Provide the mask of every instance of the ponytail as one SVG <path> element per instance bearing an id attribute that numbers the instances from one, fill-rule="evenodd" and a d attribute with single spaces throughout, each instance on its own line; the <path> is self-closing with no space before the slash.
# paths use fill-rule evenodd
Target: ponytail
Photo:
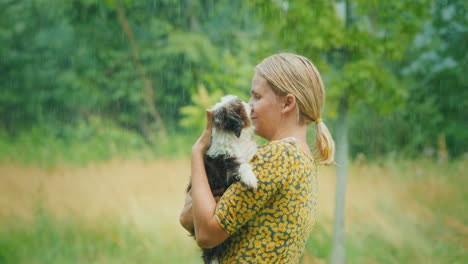
<path id="1" fill-rule="evenodd" d="M 328 165 L 334 164 L 335 144 L 331 135 L 327 127 L 321 120 L 317 120 L 316 125 L 315 148 L 315 155 L 317 160 L 319 164 Z"/>
<path id="2" fill-rule="evenodd" d="M 255 67 L 256 71 L 267 80 L 274 93 L 280 96 L 288 94 L 294 94 L 297 104 L 298 122 L 307 125 L 313 122 L 316 124 L 316 135 L 314 155 L 319 164 L 329 165 L 334 164 L 335 144 L 327 127 L 320 118 L 325 101 L 325 87 L 321 78 L 319 71 L 311 61 L 305 57 L 296 54 L 288 53 L 280 53 L 268 57 Z"/>

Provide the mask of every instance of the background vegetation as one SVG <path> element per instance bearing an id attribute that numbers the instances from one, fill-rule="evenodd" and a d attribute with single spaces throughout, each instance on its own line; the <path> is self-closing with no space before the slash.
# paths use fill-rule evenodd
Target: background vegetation
<path id="1" fill-rule="evenodd" d="M 327 91 L 326 111 L 323 118 L 336 138 L 338 131 L 348 130 L 350 159 L 354 160 L 350 169 L 350 180 L 368 187 L 370 193 L 395 188 L 404 190 L 385 193 L 390 197 L 358 197 L 351 194 L 347 215 L 353 214 L 353 208 L 373 198 L 376 202 L 359 209 L 361 214 L 374 213 L 373 221 L 351 216 L 347 246 L 350 263 L 462 263 L 466 258 L 467 217 L 463 212 L 467 197 L 464 189 L 468 139 L 466 116 L 468 104 L 467 53 L 468 33 L 467 2 L 460 0 L 374 1 L 370 0 L 297 0 L 293 1 L 271 0 L 238 1 L 218 0 L 156 0 L 150 1 L 120 0 L 0 0 L 0 168 L 0 185 L 6 190 L 18 190 L 0 198 L 4 208 L 0 212 L 0 263 L 148 263 L 199 263 L 197 249 L 179 232 L 168 242 L 161 239 L 160 231 L 145 225 L 151 221 L 174 230 L 180 228 L 172 224 L 184 193 L 161 196 L 148 194 L 147 199 L 175 200 L 173 209 L 164 209 L 165 221 L 150 216 L 128 221 L 125 210 L 143 204 L 127 193 L 107 193 L 111 197 L 135 202 L 119 211 L 87 219 L 87 210 L 75 211 L 77 204 L 52 206 L 46 202 L 54 196 L 47 191 L 49 180 L 60 174 L 74 183 L 82 169 L 107 160 L 113 165 L 87 172 L 94 176 L 83 181 L 108 185 L 113 181 L 98 180 L 121 170 L 128 172 L 119 182 L 132 184 L 136 169 L 161 159 L 165 165 L 144 173 L 155 174 L 157 181 L 145 179 L 157 186 L 171 181 L 161 175 L 161 167 L 168 168 L 167 174 L 184 164 L 191 146 L 204 125 L 203 109 L 208 108 L 224 94 L 233 93 L 247 101 L 254 66 L 266 56 L 279 52 L 295 52 L 309 57 L 318 67 L 324 78 Z M 331 228 L 330 212 L 323 215 L 309 244 L 304 263 L 316 263 L 326 260 L 330 250 Z M 171 190 L 182 190 L 189 171 L 177 171 Z M 22 188 L 20 183 L 38 180 L 37 184 Z M 73 197 L 80 201 L 89 195 L 84 191 Z M 63 184 L 53 189 L 67 197 Z M 103 203 L 97 211 L 118 205 Z M 137 209 L 128 215 L 144 215 L 143 210 Z M 334 206 L 322 197 L 325 208 Z M 145 208 L 162 208 L 163 202 Z M 371 178 L 378 175 L 382 182 L 376 183 Z M 40 201 L 30 206 L 23 203 L 36 200 Z M 188 251 L 177 250 L 178 242 Z M 329 169 L 324 169 L 324 175 L 332 175 Z M 405 196 L 405 192 L 414 193 L 415 197 Z M 333 186 L 326 179 L 323 186 Z M 111 160 L 123 161 L 116 166 Z"/>
<path id="2" fill-rule="evenodd" d="M 81 0 L 60 2 L 51 0 L 29 1 L 1 0 L 0 7 L 3 11 L 0 26 L 1 59 L 0 96 L 0 140 L 3 145 L 37 143 L 30 151 L 47 148 L 53 153 L 59 143 L 67 149 L 70 144 L 89 144 L 90 149 L 96 147 L 95 139 L 101 135 L 100 148 L 119 153 L 146 148 L 161 154 L 164 147 L 159 133 L 165 132 L 167 136 L 195 138 L 203 120 L 196 108 L 185 108 L 190 105 L 206 107 L 212 104 L 202 96 L 217 100 L 220 94 L 234 93 L 248 100 L 253 68 L 261 59 L 275 52 L 288 51 L 303 54 L 315 61 L 324 76 L 328 94 L 325 121 L 335 125 L 340 103 L 349 107 L 350 152 L 354 158 L 359 152 L 371 159 L 391 154 L 405 157 L 432 156 L 444 147 L 451 158 L 461 158 L 467 151 L 466 119 L 463 110 L 467 108 L 466 50 L 467 40 L 466 5 L 464 1 L 425 0 L 391 3 L 376 1 L 350 1 L 351 11 L 347 21 L 342 2 L 320 0 L 314 1 L 149 1 Z M 4 146 L 1 150 L 1 158 L 10 158 L 15 150 Z M 184 115 L 195 121 L 184 122 Z M 102 158 L 111 157 L 103 151 Z"/>

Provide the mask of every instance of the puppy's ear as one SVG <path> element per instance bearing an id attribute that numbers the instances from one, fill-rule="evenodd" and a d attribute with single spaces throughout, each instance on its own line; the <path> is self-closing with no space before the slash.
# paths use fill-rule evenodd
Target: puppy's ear
<path id="1" fill-rule="evenodd" d="M 219 108 L 213 112 L 213 122 L 215 127 L 219 129 L 223 130 L 224 124 L 224 116 L 226 115 L 226 111 L 225 107 L 220 107 L 222 108 Z"/>
<path id="2" fill-rule="evenodd" d="M 242 126 L 242 120 L 239 115 L 235 115 L 238 117 L 235 120 L 235 124 L 233 126 L 233 131 L 235 134 L 237 138 L 239 138 L 241 134 Z"/>
<path id="3" fill-rule="evenodd" d="M 227 107 L 221 107 L 214 112 L 214 126 L 225 131 L 235 133 L 236 137 L 240 137 L 241 132 L 242 128 L 242 118 L 236 112 L 231 109 Z"/>

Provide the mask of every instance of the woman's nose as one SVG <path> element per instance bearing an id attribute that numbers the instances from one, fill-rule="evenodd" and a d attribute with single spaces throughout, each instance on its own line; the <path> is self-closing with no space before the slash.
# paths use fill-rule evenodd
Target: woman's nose
<path id="1" fill-rule="evenodd" d="M 251 98 L 248 102 L 248 104 L 250 109 L 250 113 L 251 115 L 254 111 L 254 106 L 253 101 Z"/>

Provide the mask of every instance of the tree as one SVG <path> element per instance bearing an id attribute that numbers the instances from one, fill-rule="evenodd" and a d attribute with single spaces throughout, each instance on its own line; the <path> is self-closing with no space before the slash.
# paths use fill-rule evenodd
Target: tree
<path id="1" fill-rule="evenodd" d="M 250 14 L 243 3 L 236 1 L 174 0 L 156 1 L 108 0 L 103 1 L 87 0 L 73 0 L 58 4 L 51 0 L 37 1 L 15 1 L 5 0 L 0 2 L 0 6 L 4 12 L 0 20 L 0 37 L 2 58 L 0 65 L 2 72 L 0 79 L 0 120 L 8 132 L 13 135 L 22 130 L 27 130 L 36 125 L 51 127 L 57 134 L 61 133 L 63 125 L 71 125 L 97 116 L 115 123 L 122 128 L 136 131 L 150 140 L 156 126 L 152 121 L 158 121 L 160 127 L 179 128 L 180 108 L 190 103 L 191 95 L 197 92 L 197 86 L 204 85 L 210 93 L 217 90 L 234 92 L 240 90 L 245 93 L 249 81 L 244 76 L 249 65 L 249 52 L 245 52 L 251 30 L 249 24 Z"/>
<path id="2" fill-rule="evenodd" d="M 425 106 L 417 116 L 406 113 L 401 113 L 406 121 L 411 123 L 414 129 L 421 131 L 422 136 L 415 147 L 420 151 L 426 146 L 437 150 L 437 137 L 447 138 L 447 144 L 450 155 L 454 157 L 462 155 L 468 151 L 467 146 L 468 139 L 465 109 L 468 107 L 467 93 L 468 89 L 468 78 L 465 72 L 468 66 L 468 57 L 466 53 L 468 36 L 468 19 L 466 15 L 466 2 L 457 0 L 452 1 L 438 0 L 433 2 L 430 19 L 425 20 L 424 30 L 418 34 L 408 59 L 407 66 L 403 68 L 402 75 L 415 81 L 409 104 L 412 108 Z M 419 123 L 411 122 L 416 118 L 423 121 Z"/>

